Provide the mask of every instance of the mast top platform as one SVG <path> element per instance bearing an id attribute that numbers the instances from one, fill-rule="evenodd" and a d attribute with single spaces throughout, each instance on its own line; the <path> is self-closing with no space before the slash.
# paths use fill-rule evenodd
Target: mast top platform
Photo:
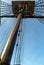
<path id="1" fill-rule="evenodd" d="M 12 8 L 14 16 L 17 17 L 19 13 L 22 13 L 23 14 L 22 18 L 30 18 L 28 17 L 33 16 L 34 10 L 35 1 L 12 1 Z"/>

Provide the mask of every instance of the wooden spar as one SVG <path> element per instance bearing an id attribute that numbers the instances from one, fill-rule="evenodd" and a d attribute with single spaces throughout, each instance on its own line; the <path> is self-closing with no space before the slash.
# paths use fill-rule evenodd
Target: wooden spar
<path id="1" fill-rule="evenodd" d="M 13 29 L 12 29 L 7 41 L 5 46 L 2 52 L 0 59 L 3 65 L 3 63 L 7 64 L 5 63 L 9 64 L 11 59 L 12 54 L 15 43 L 18 31 L 19 25 L 21 20 L 22 14 L 20 12 L 17 18 L 16 22 L 13 27 Z"/>

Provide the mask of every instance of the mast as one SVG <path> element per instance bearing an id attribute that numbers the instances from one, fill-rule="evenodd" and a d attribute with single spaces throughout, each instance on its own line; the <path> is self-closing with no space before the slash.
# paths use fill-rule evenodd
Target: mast
<path id="1" fill-rule="evenodd" d="M 7 41 L 5 46 L 1 54 L 0 60 L 2 64 L 8 64 L 9 65 L 10 63 L 11 58 L 14 47 L 17 35 L 20 23 L 22 15 L 20 12 L 16 20 L 16 23 L 14 23 L 13 29 L 12 29 Z"/>

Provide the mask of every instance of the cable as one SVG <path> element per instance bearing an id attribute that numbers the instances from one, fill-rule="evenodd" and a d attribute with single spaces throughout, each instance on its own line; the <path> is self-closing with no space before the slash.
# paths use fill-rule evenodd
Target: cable
<path id="1" fill-rule="evenodd" d="M 0 0 L 1 7 L 0 5 L 1 12 L 0 10 L 1 15 L 11 15 L 12 13 L 12 6 L 9 4 L 5 2 L 1 1 Z"/>
<path id="2" fill-rule="evenodd" d="M 34 4 L 36 5 L 43 4 L 44 2 L 43 0 L 39 0 L 39 1 Z"/>
<path id="3" fill-rule="evenodd" d="M 3 22 L 1 25 L 3 25 L 6 21 L 7 23 L 8 18 L 4 21 Z"/>
<path id="4" fill-rule="evenodd" d="M 18 65 L 22 64 L 20 63 L 21 61 L 21 53 L 22 43 L 23 39 L 22 41 L 23 37 L 23 27 L 22 29 L 23 25 L 23 21 L 21 21 L 18 33 L 18 38 L 17 36 L 18 39 L 16 49 L 14 62 L 14 65 L 16 64 L 20 64 Z"/>
<path id="5" fill-rule="evenodd" d="M 38 20 L 43 24 L 44 24 L 44 20 L 39 18 Z"/>

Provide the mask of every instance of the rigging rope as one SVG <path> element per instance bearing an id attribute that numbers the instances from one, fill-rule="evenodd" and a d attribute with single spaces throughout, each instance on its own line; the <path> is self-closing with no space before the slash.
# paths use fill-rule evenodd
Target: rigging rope
<path id="1" fill-rule="evenodd" d="M 39 5 L 44 3 L 44 0 L 37 0 L 39 1 L 35 2 L 35 5 Z"/>
<path id="2" fill-rule="evenodd" d="M 0 14 L 3 15 L 11 15 L 12 13 L 12 6 L 9 4 L 5 2 L 1 1 L 0 2 L 1 6 L 0 7 L 0 11 L 1 9 Z"/>
<path id="3" fill-rule="evenodd" d="M 32 15 L 40 16 L 44 16 L 44 3 L 43 5 L 44 1 L 42 0 L 37 1 L 39 2 L 35 2 L 34 14 Z M 38 20 L 42 23 L 44 24 L 44 23 L 43 19 L 39 18 Z"/>
<path id="4" fill-rule="evenodd" d="M 22 49 L 21 51 L 22 47 L 23 42 L 22 44 L 23 40 L 23 28 L 24 30 L 23 25 L 24 25 L 23 22 L 22 20 L 19 28 L 18 35 L 17 39 L 18 39 L 16 46 L 15 58 L 14 59 L 14 65 L 16 64 L 20 65 L 21 63 L 21 55 Z"/>
<path id="5" fill-rule="evenodd" d="M 44 1 L 42 0 L 38 0 L 40 1 L 35 2 L 34 14 L 32 15 L 40 16 L 44 16 Z M 39 21 L 44 24 L 44 22 L 43 18 L 38 18 Z"/>

